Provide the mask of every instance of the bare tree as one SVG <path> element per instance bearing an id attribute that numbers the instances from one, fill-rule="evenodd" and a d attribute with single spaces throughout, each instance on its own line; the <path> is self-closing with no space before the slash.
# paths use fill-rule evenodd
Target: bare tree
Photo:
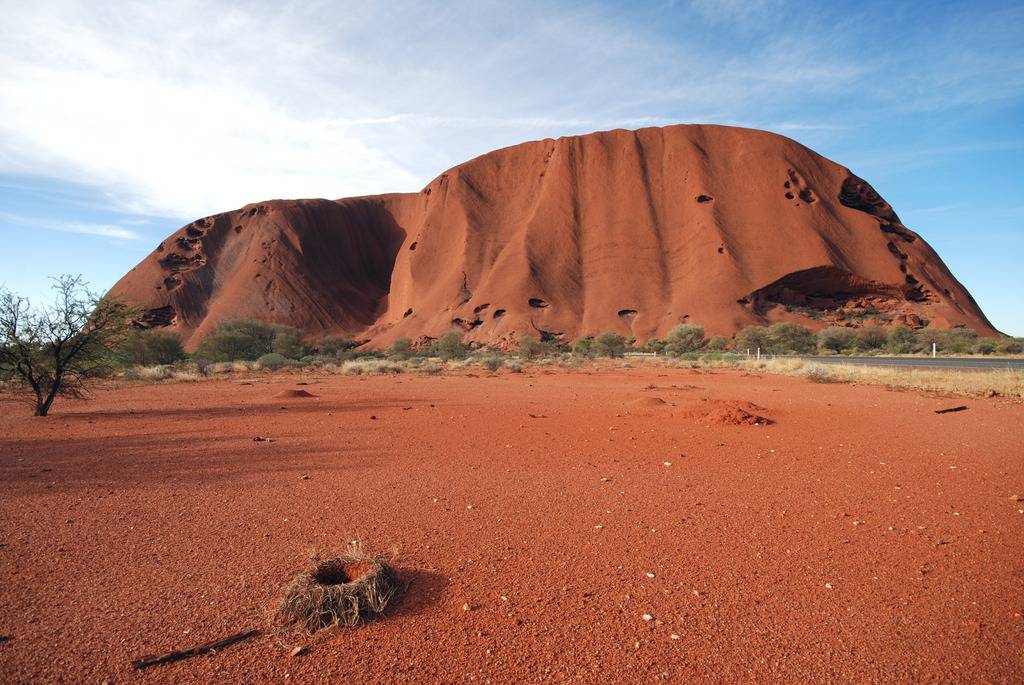
<path id="1" fill-rule="evenodd" d="M 27 298 L 20 297 L 5 289 L 0 289 L 0 378 L 10 381 L 23 390 L 35 407 L 35 416 L 46 416 L 56 396 L 83 397 L 86 380 L 106 375 L 110 371 L 116 350 L 131 330 L 135 312 L 120 300 L 100 297 L 90 291 L 81 276 L 65 275 L 54 279 L 55 299 L 48 307 L 34 308 Z"/>

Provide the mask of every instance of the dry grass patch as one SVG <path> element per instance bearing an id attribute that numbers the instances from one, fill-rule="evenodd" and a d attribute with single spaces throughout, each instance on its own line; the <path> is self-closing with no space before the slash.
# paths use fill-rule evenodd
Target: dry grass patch
<path id="1" fill-rule="evenodd" d="M 999 396 L 1020 399 L 1024 399 L 1024 372 L 1011 370 L 985 371 L 969 371 L 950 369 L 934 369 L 862 366 L 850 364 L 832 364 L 818 372 L 813 368 L 825 366 L 792 359 L 779 359 L 759 362 L 740 362 L 739 367 L 790 376 L 804 376 L 815 382 L 844 382 L 880 385 L 893 389 L 908 389 L 964 396 Z"/>
<path id="2" fill-rule="evenodd" d="M 392 568 L 381 558 L 368 556 L 356 547 L 343 554 L 327 559 L 314 559 L 311 568 L 298 574 L 285 586 L 281 600 L 271 619 L 272 625 L 279 631 L 312 634 L 319 630 L 338 626 L 351 627 L 382 614 L 399 589 L 397 578 Z"/>

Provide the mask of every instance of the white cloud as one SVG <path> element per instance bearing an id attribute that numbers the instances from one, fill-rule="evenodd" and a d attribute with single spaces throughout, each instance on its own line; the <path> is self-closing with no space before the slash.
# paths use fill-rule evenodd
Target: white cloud
<path id="1" fill-rule="evenodd" d="M 96 236 L 119 240 L 126 240 L 135 241 L 144 238 L 134 230 L 118 225 L 51 221 L 5 213 L 0 213 L 0 228 L 5 224 L 14 227 L 24 229 L 35 229 Z"/>
<path id="2" fill-rule="evenodd" d="M 486 1 L 438 4 L 403 1 L 354 3 L 238 3 L 179 0 L 174 3 L 105 4 L 80 0 L 38 0 L 7 5 L 0 28 L 0 173 L 41 176 L 95 188 L 104 203 L 128 212 L 190 218 L 273 197 L 333 197 L 393 191 L 414 191 L 448 167 L 488 150 L 526 140 L 605 129 L 700 121 L 730 123 L 823 137 L 859 126 L 845 98 L 854 92 L 868 116 L 879 116 L 872 100 L 900 90 L 886 81 L 884 51 L 860 55 L 850 24 L 822 30 L 821 10 L 802 10 L 799 23 L 767 1 L 670 4 L 636 22 L 638 11 L 600 6 L 551 7 Z M 701 16 L 713 25 L 729 20 L 747 27 L 740 37 L 702 31 Z M 957 74 L 972 74 L 991 66 L 991 58 L 957 63 Z M 687 34 L 659 31 L 677 13 L 686 13 Z M 935 85 L 933 99 L 964 84 L 959 76 Z M 1019 81 L 1019 71 L 1000 76 L 1012 86 Z"/>

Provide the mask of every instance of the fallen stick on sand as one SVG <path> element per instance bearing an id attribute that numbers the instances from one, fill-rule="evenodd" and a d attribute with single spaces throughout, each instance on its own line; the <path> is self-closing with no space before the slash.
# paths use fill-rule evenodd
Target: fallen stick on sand
<path id="1" fill-rule="evenodd" d="M 259 630 L 251 630 L 233 635 L 214 642 L 196 646 L 186 650 L 174 651 L 160 655 L 142 657 L 133 661 L 132 665 L 137 669 L 143 669 L 151 666 L 169 663 L 218 650 L 259 634 Z"/>
<path id="2" fill-rule="evenodd" d="M 936 410 L 935 411 L 936 414 L 942 414 L 967 410 L 969 407 L 963 405 L 944 409 Z"/>

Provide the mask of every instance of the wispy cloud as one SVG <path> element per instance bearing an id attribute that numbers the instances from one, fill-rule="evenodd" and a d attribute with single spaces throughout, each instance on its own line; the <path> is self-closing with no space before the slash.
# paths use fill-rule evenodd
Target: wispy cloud
<path id="1" fill-rule="evenodd" d="M 23 229 L 52 231 L 95 236 L 117 240 L 135 241 L 145 239 L 142 235 L 131 229 L 116 225 L 52 221 L 0 212 L 0 227 L 6 227 Z"/>
<path id="2" fill-rule="evenodd" d="M 891 112 L 1022 96 L 1022 48 L 1013 46 L 1021 11 L 947 17 L 942 32 L 901 37 L 901 51 L 856 13 L 820 4 L 794 13 L 775 0 L 657 3 L 624 11 L 611 6 L 453 1 L 442 6 L 402 0 L 341 5 L 321 2 L 181 2 L 109 6 L 77 0 L 9 4 L 0 28 L 0 173 L 43 176 L 93 187 L 102 200 L 125 211 L 170 216 L 198 216 L 270 197 L 328 197 L 418 189 L 443 169 L 491 149 L 530 139 L 621 127 L 635 128 L 681 122 L 744 123 L 822 142 L 873 124 Z M 972 38 L 962 50 L 948 50 L 958 31 Z"/>

